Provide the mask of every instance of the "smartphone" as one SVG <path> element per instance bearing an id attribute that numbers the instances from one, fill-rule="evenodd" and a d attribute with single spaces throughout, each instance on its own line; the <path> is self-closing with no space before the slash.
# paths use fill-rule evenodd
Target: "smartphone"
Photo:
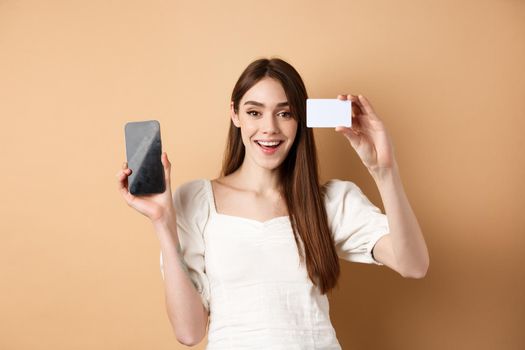
<path id="1" fill-rule="evenodd" d="M 125 124 L 126 155 L 127 159 L 128 167 L 132 170 L 132 174 L 128 178 L 128 191 L 134 195 L 140 195 L 162 193 L 166 190 L 164 170 L 161 159 L 162 148 L 160 130 L 160 123 L 156 120 L 146 120 L 148 121 L 129 122 Z"/>

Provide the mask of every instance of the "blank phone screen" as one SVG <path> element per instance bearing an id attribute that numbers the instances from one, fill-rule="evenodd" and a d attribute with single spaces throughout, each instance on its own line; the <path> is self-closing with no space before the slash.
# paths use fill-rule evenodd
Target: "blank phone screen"
<path id="1" fill-rule="evenodd" d="M 136 195 L 163 193 L 165 190 L 165 177 L 161 157 L 162 150 L 159 121 L 154 120 L 131 122 L 126 123 L 125 128 L 126 152 L 128 167 L 132 170 L 132 174 L 128 178 L 128 189 L 131 194 Z"/>

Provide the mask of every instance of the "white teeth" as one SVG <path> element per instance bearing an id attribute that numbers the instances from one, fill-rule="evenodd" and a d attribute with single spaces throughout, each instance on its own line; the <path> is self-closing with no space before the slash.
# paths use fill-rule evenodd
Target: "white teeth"
<path id="1" fill-rule="evenodd" d="M 274 146 L 279 144 L 280 142 L 281 141 L 270 142 L 260 141 L 256 141 L 260 144 L 266 146 Z"/>

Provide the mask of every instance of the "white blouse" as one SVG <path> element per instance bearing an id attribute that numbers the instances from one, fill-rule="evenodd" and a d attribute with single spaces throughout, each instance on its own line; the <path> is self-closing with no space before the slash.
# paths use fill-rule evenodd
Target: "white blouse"
<path id="1" fill-rule="evenodd" d="M 290 221 L 288 216 L 276 217 L 263 222 L 241 217 L 217 213 L 211 183 L 209 179 L 197 179 L 185 183 L 178 187 L 173 196 L 177 219 L 177 230 L 183 258 L 187 265 L 190 277 L 201 297 L 203 304 L 210 313 L 207 350 L 267 349 L 341 349 L 329 317 L 329 305 L 327 295 L 322 295 L 309 279 L 305 265 L 301 264 Z M 327 192 L 324 200 L 330 229 L 333 235 L 338 256 L 346 261 L 383 265 L 374 259 L 371 252 L 376 242 L 389 232 L 387 217 L 369 201 L 357 185 L 349 181 L 334 179 L 327 182 Z M 164 279 L 162 252 L 160 258 L 161 275 Z"/>

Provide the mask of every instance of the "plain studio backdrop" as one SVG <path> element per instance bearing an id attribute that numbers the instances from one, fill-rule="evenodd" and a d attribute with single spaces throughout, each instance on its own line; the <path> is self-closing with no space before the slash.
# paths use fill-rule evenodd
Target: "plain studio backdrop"
<path id="1" fill-rule="evenodd" d="M 303 76 L 310 98 L 334 98 L 340 93 L 361 93 L 368 97 L 392 136 L 404 186 L 425 235 L 430 254 L 430 268 L 424 280 L 405 279 L 388 268 L 342 261 L 341 287 L 329 295 L 332 321 L 344 350 L 399 349 L 525 349 L 525 213 L 525 136 L 525 0 L 418 1 L 414 0 L 328 1 L 28 1 L 0 0 L 1 215 L 0 226 L 0 348 L 8 350 L 73 349 L 183 349 L 174 336 L 165 310 L 163 285 L 159 269 L 159 244 L 149 220 L 125 204 L 117 189 L 116 174 L 125 159 L 124 124 L 129 121 L 159 119 L 163 145 L 172 163 L 172 190 L 187 180 L 218 177 L 229 124 L 229 96 L 240 73 L 255 58 L 275 56 L 288 60 Z M 383 207 L 376 185 L 345 138 L 331 129 L 316 130 L 322 182 L 335 177 L 356 182 L 376 205 Z M 206 338 L 197 348 L 204 349 Z"/>

